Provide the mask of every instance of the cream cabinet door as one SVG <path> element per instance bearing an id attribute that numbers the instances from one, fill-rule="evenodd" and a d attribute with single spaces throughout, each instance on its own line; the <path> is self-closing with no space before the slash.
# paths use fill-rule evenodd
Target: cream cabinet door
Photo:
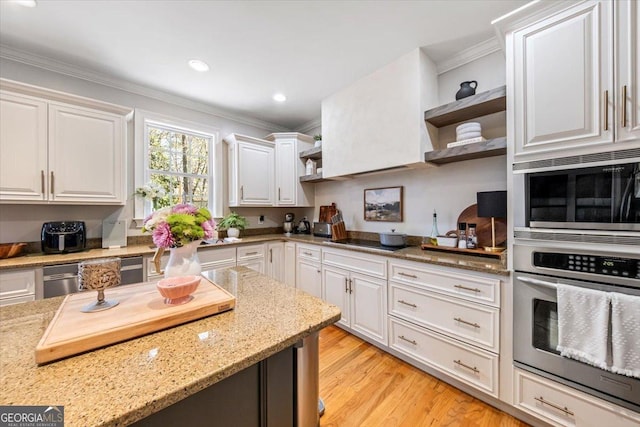
<path id="1" fill-rule="evenodd" d="M 351 300 L 350 312 L 351 318 L 351 329 L 365 335 L 374 340 L 387 346 L 387 284 L 386 280 L 376 278 L 356 273 L 351 273 L 349 285 Z"/>
<path id="2" fill-rule="evenodd" d="M 612 143 L 614 138 L 613 110 L 615 99 L 613 88 L 612 15 L 612 2 L 586 1 L 550 17 L 513 32 L 513 91 L 512 102 L 515 121 L 515 159 L 541 159 L 559 156 L 558 151 L 567 150 L 566 155 L 576 155 L 575 148 L 596 146 Z"/>
<path id="3" fill-rule="evenodd" d="M 238 145 L 238 180 L 240 196 L 238 204 L 242 206 L 251 205 L 274 205 L 274 148 L 269 146 L 240 142 Z"/>
<path id="4" fill-rule="evenodd" d="M 616 3 L 616 52 L 617 62 L 616 75 L 617 85 L 616 90 L 619 95 L 619 101 L 617 105 L 618 113 L 616 119 L 617 141 L 623 141 L 636 140 L 640 139 L 640 4 L 636 1 L 621 1 Z"/>
<path id="5" fill-rule="evenodd" d="M 322 299 L 322 277 L 320 263 L 299 258 L 296 267 L 296 282 L 297 288 L 317 297 Z"/>
<path id="6" fill-rule="evenodd" d="M 50 102 L 49 107 L 49 182 L 50 200 L 57 202 L 104 204 L 123 204 L 125 200 L 124 193 L 125 177 L 125 141 L 124 137 L 125 127 L 124 117 L 118 115 L 60 103 Z"/>
<path id="7" fill-rule="evenodd" d="M 0 201 L 44 201 L 47 197 L 48 182 L 47 149 L 47 102 L 37 98 L 0 91 Z"/>
<path id="8" fill-rule="evenodd" d="M 266 263 L 267 271 L 267 275 L 272 278 L 281 282 L 283 282 L 285 277 L 284 264 L 284 242 L 272 242 L 267 244 L 267 254 L 266 252 L 267 259 Z"/>
<path id="9" fill-rule="evenodd" d="M 291 287 L 295 287 L 296 279 L 296 243 L 292 242 L 284 242 L 284 277 L 283 282 L 287 285 Z"/>
<path id="10" fill-rule="evenodd" d="M 326 302 L 336 305 L 341 311 L 341 318 L 337 323 L 349 328 L 351 319 L 349 315 L 351 295 L 349 291 L 349 272 L 340 268 L 327 266 L 323 266 L 322 271 L 323 293 L 323 298 Z"/>
<path id="11" fill-rule="evenodd" d="M 296 161 L 300 161 L 297 154 L 296 149 L 297 145 L 295 140 L 292 139 L 278 140 L 275 149 L 276 173 L 275 177 L 276 193 L 276 205 L 283 206 L 296 206 L 297 202 L 297 193 L 298 179 Z"/>

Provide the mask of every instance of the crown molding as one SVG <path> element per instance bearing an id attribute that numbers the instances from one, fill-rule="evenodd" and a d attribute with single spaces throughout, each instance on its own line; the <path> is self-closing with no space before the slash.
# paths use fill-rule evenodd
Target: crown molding
<path id="1" fill-rule="evenodd" d="M 312 120 L 305 123 L 298 127 L 297 131 L 304 134 L 316 128 L 321 127 L 322 121 L 321 123 L 321 118 L 316 118 Z"/>
<path id="2" fill-rule="evenodd" d="M 438 63 L 437 66 L 437 73 L 442 74 L 495 52 L 501 50 L 501 46 L 496 36 L 461 51 L 452 57 Z"/>
<path id="3" fill-rule="evenodd" d="M 166 92 L 135 83 L 81 67 L 75 66 L 47 57 L 31 53 L 0 44 L 0 58 L 17 62 L 98 84 L 110 87 L 189 109 L 200 112 L 213 115 L 225 119 L 248 125 L 280 132 L 290 131 L 291 129 L 272 123 L 223 110 L 206 103 L 196 101 Z"/>

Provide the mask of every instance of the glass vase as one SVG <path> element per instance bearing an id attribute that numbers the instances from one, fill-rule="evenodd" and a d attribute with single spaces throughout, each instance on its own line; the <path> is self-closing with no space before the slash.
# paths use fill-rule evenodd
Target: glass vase
<path id="1" fill-rule="evenodd" d="M 169 259 L 164 271 L 164 277 L 172 277 L 194 275 L 199 275 L 202 270 L 200 262 L 197 253 L 197 249 L 201 242 L 201 239 L 176 248 L 170 248 Z"/>

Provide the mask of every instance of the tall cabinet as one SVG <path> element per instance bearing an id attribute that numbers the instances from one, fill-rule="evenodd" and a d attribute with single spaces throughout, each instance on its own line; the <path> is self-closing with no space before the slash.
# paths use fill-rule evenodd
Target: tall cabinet
<path id="1" fill-rule="evenodd" d="M 539 8 L 521 20 L 509 15 L 495 23 L 506 36 L 507 74 L 509 125 L 513 131 L 514 155 L 516 163 L 521 161 L 540 160 L 633 148 L 640 145 L 628 143 L 640 139 L 638 73 L 640 68 L 638 60 L 638 2 L 618 2 L 590 0 L 581 2 L 546 2 L 533 6 Z"/>
<path id="2" fill-rule="evenodd" d="M 97 204 L 125 204 L 126 169 L 125 161 L 126 147 L 126 117 L 131 109 L 10 81 L 0 80 L 0 201 L 14 203 Z"/>

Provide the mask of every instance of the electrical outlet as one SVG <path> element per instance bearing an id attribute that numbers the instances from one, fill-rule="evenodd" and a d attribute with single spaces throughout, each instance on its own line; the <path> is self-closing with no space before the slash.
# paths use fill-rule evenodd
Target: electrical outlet
<path id="1" fill-rule="evenodd" d="M 259 218 L 258 223 L 260 224 L 264 224 L 264 215 L 260 215 Z"/>

